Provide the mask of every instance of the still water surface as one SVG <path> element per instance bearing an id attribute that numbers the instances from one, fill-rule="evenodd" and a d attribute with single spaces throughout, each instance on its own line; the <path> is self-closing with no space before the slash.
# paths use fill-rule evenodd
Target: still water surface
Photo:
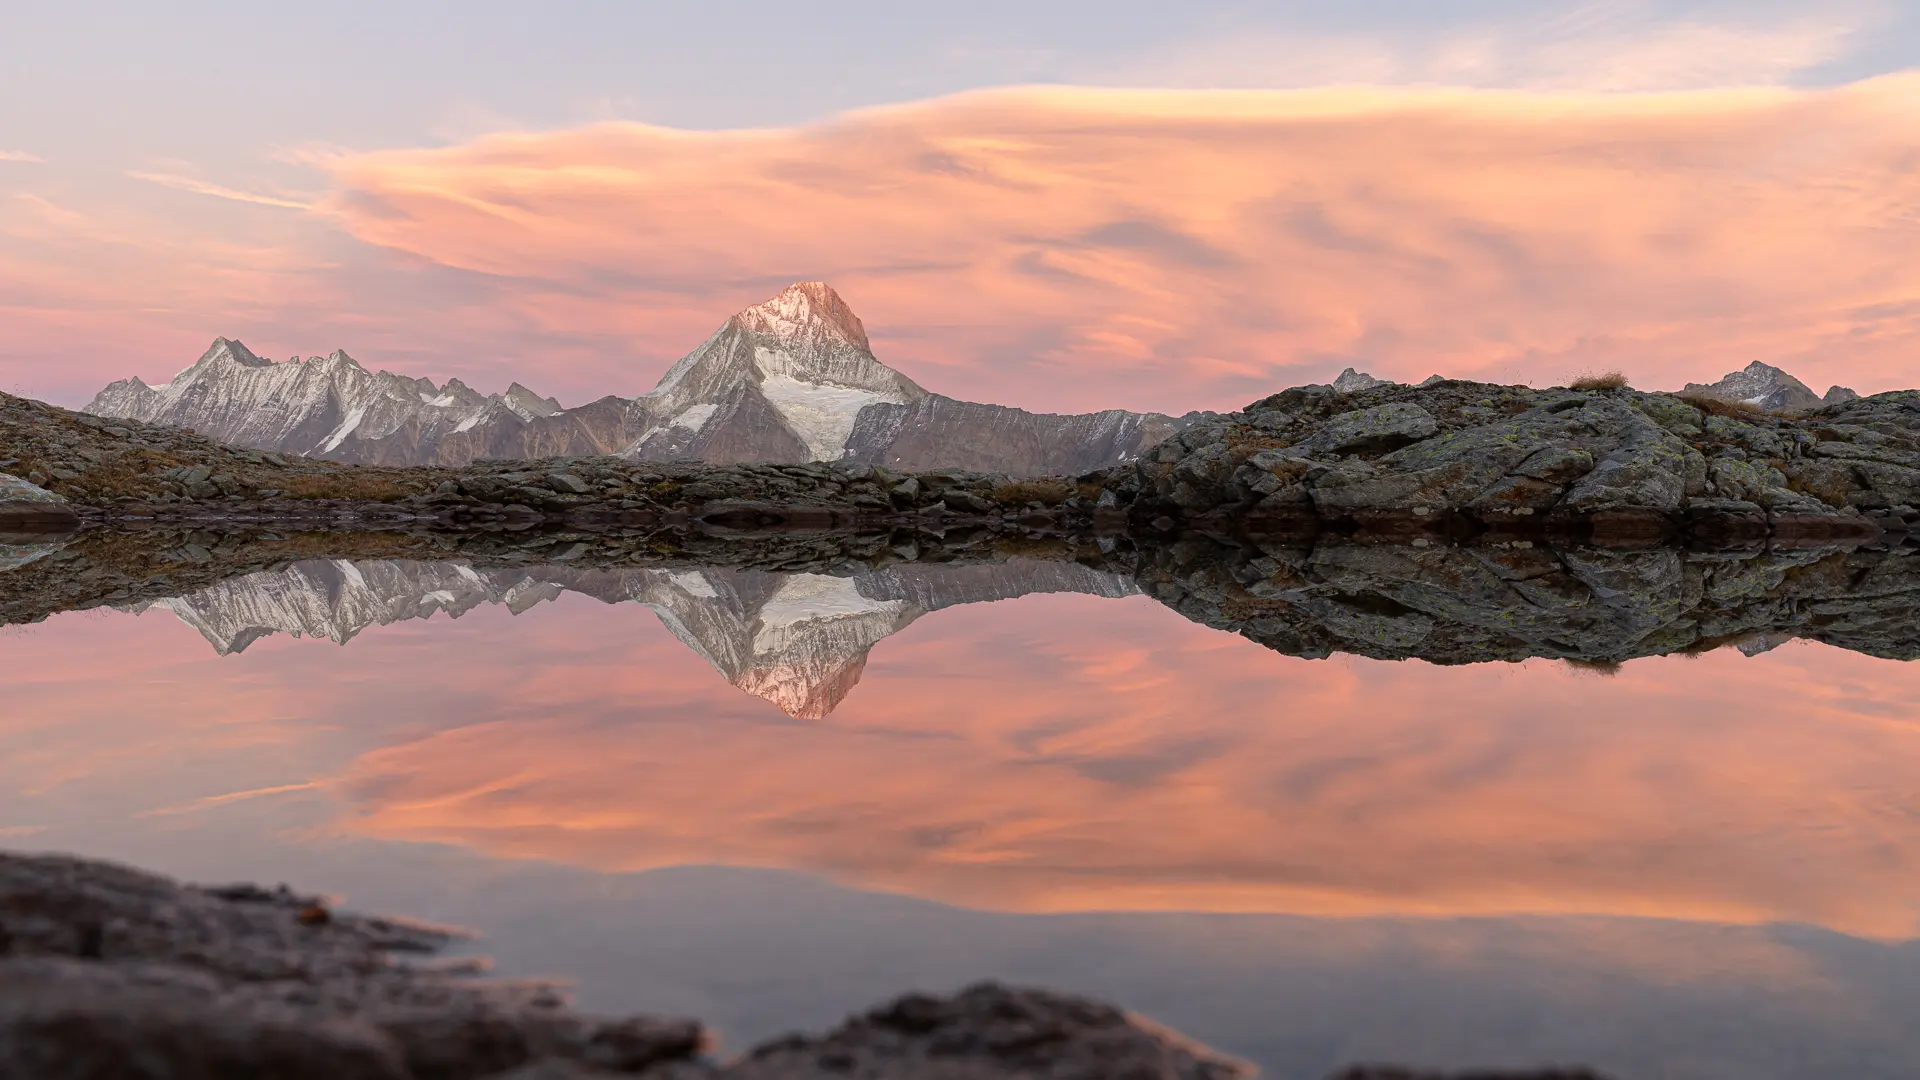
<path id="1" fill-rule="evenodd" d="M 1920 1073 L 1920 723 L 1920 667 L 1797 641 L 1750 658 L 1735 650 L 1632 661 L 1611 678 L 1548 660 L 1451 668 L 1350 658 L 1300 660 L 1186 621 L 1114 577 L 1076 568 L 926 568 L 872 580 L 707 571 L 477 573 L 453 564 L 312 563 L 136 612 L 73 613 L 0 633 L 7 704 L 0 726 L 0 844 L 124 860 L 196 881 L 267 880 L 338 894 L 355 907 L 471 926 L 502 973 L 567 975 L 586 1008 L 700 1015 L 736 1047 L 794 1027 L 821 1027 L 895 992 L 997 977 L 1106 996 L 1263 1065 L 1267 1076 L 1317 1078 L 1351 1060 L 1400 1059 L 1444 1067 L 1584 1062 L 1633 1078 L 1909 1077 Z"/>

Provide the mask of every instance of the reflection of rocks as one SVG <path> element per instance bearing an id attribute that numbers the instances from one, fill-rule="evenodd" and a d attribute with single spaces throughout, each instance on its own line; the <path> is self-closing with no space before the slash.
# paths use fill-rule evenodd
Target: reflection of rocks
<path id="1" fill-rule="evenodd" d="M 1912 545 L 1700 550 L 1671 546 L 1626 551 L 1489 534 L 1464 544 L 1426 536 L 1407 543 L 1360 542 L 1336 533 L 1243 539 L 1123 537 L 1026 541 L 988 530 L 962 529 L 936 534 L 790 533 L 766 534 L 529 532 L 271 534 L 82 532 L 56 554 L 0 574 L 0 623 L 29 622 L 55 611 L 160 602 L 228 652 L 273 631 L 346 640 L 367 626 L 498 603 L 519 611 L 570 590 L 610 602 L 643 603 L 732 682 L 802 717 L 825 715 L 857 680 L 868 648 L 927 612 L 954 604 L 1063 590 L 1111 597 L 1144 590 L 1198 622 L 1238 632 L 1289 653 L 1319 657 L 1338 651 L 1454 663 L 1536 656 L 1607 661 L 1729 644 L 1757 653 L 1799 636 L 1882 657 L 1920 657 L 1920 576 Z"/>
<path id="2" fill-rule="evenodd" d="M 45 557 L 61 549 L 64 545 L 64 537 L 55 536 L 43 539 L 30 533 L 0 532 L 0 572 L 16 569 Z"/>
<path id="3" fill-rule="evenodd" d="M 167 1080 L 273 1076 L 296 1080 L 473 1080 L 486 1077 L 557 1080 L 639 1075 L 665 1080 L 862 1077 L 873 1080 L 1140 1076 L 1181 1080 L 1229 1080 L 1250 1069 L 1101 1002 L 983 984 L 948 1000 L 913 994 L 851 1021 L 825 1037 L 793 1036 L 764 1045 L 728 1067 L 704 1057 L 711 1041 L 698 1023 L 638 1017 L 609 1021 L 576 1014 L 550 984 L 494 984 L 472 979 L 465 971 L 397 964 L 394 952 L 433 952 L 449 941 L 444 933 L 331 911 L 317 900 L 246 886 L 202 890 L 120 867 L 68 858 L 0 856 L 0 1075 L 62 1080 L 120 1077 Z"/>
<path id="4" fill-rule="evenodd" d="M 1521 540 L 1473 546 L 1358 544 L 1329 540 L 1314 546 L 1249 548 L 1192 538 L 1143 554 L 1138 580 L 1144 590 L 1196 622 L 1236 632 L 1284 653 L 1316 657 L 1344 651 L 1383 659 L 1416 658 L 1446 664 L 1545 657 L 1604 662 L 1732 645 L 1757 654 L 1798 636 L 1881 657 L 1920 658 L 1920 553 L 1804 549 L 1703 552 L 1674 548 L 1628 551 L 1587 548 L 1559 550 Z"/>
<path id="5" fill-rule="evenodd" d="M 243 650 L 255 640 L 276 632 L 346 642 L 367 627 L 446 613 L 455 618 L 482 604 L 503 604 L 516 613 L 570 591 L 611 603 L 633 602 L 650 607 L 673 633 L 739 688 L 773 702 L 798 719 L 825 717 L 857 683 L 870 647 L 928 612 L 955 605 L 1047 592 L 1077 592 L 1114 597 L 1133 593 L 1129 579 L 1072 563 L 1016 559 L 1003 562 L 959 564 L 895 564 L 881 568 L 853 567 L 840 573 L 778 573 L 726 569 L 599 569 L 561 565 L 479 572 L 464 564 L 402 561 L 315 560 L 233 578 L 187 595 L 153 601 L 199 631 L 222 655 Z"/>

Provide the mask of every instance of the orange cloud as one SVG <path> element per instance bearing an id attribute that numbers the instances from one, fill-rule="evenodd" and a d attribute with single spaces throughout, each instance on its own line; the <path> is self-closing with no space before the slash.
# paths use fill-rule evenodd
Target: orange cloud
<path id="1" fill-rule="evenodd" d="M 1014 88 L 855 112 L 807 128 L 699 133 L 625 124 L 489 137 L 453 147 L 337 155 L 327 165 L 339 185 L 324 210 L 355 238 L 424 262 L 500 281 L 500 318 L 549 336 L 592 335 L 655 361 L 597 361 L 608 391 L 636 392 L 729 312 L 792 278 L 829 278 L 867 319 L 883 357 L 947 393 L 1046 408 L 1234 406 L 1274 385 L 1330 376 L 1347 362 L 1407 380 L 1433 373 L 1546 383 L 1587 368 L 1623 367 L 1644 386 L 1711 378 L 1758 358 L 1783 364 L 1818 387 L 1837 380 L 1868 391 L 1910 384 L 1920 329 L 1920 177 L 1911 154 L 1920 126 L 1920 76 L 1902 75 L 1821 91 L 1760 90 L 1605 96 L 1432 90 L 1168 91 Z"/>

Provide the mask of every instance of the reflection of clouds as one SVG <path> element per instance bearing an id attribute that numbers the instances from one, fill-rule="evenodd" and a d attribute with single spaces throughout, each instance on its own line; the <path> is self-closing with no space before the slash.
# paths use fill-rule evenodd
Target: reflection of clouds
<path id="1" fill-rule="evenodd" d="M 1815 646 L 1793 646 L 1751 660 L 1728 650 L 1705 658 L 1638 661 L 1603 683 L 1546 663 L 1443 669 L 1421 664 L 1295 661 L 1180 621 L 1146 601 L 1066 601 L 1034 597 L 987 611 L 950 611 L 884 643 L 858 694 L 820 725 L 769 725 L 750 714 L 663 710 L 609 689 L 619 724 L 542 710 L 537 721 L 452 727 L 361 755 L 340 781 L 359 811 L 355 827 L 386 838 L 452 842 L 490 852 L 624 870 L 694 862 L 789 867 L 956 903 L 1017 910 L 1154 909 L 1332 914 L 1607 913 L 1747 922 L 1796 919 L 1886 937 L 1913 933 L 1920 858 L 1913 847 L 1915 732 L 1883 713 L 1920 695 L 1920 670 Z"/>
<path id="2" fill-rule="evenodd" d="M 485 604 L 459 619 L 371 628 L 346 649 L 274 638 L 222 659 L 173 618 L 64 615 L 8 639 L 9 705 L 0 720 L 0 823 L 190 821 L 198 828 L 274 809 L 302 792 L 234 803 L 223 798 L 313 782 L 347 811 L 325 829 L 610 870 L 713 863 L 801 869 L 857 886 L 1006 911 L 1183 910 L 1352 916 L 1586 912 L 1737 922 L 1802 921 L 1881 938 L 1912 936 L 1920 878 L 1914 786 L 1920 668 L 1796 642 L 1751 659 L 1735 653 L 1635 661 L 1603 681 L 1545 662 L 1457 667 L 1288 658 L 1193 624 L 1147 600 L 1044 596 L 938 611 L 877 645 L 861 686 L 830 718 L 800 725 L 728 684 L 640 607 L 566 595 L 519 615 Z M 194 814 L 139 817 L 145 811 L 192 806 Z"/>

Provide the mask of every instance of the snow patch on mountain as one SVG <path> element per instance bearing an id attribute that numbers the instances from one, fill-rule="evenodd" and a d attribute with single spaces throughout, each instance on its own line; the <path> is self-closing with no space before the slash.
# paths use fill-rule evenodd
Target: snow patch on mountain
<path id="1" fill-rule="evenodd" d="M 719 409 L 717 404 L 709 403 L 688 407 L 677 414 L 668 422 L 667 426 L 693 432 L 701 431 Z"/>
<path id="2" fill-rule="evenodd" d="M 804 382 L 783 374 L 767 375 L 761 383 L 761 391 L 786 423 L 807 447 L 814 461 L 834 460 L 845 456 L 846 444 L 861 411 L 868 406 L 881 403 L 905 404 L 903 396 L 862 389 Z"/>
<path id="3" fill-rule="evenodd" d="M 351 408 L 340 426 L 325 439 L 321 445 L 322 452 L 334 451 L 353 431 L 357 429 L 366 416 L 367 407 L 363 405 Z"/>

